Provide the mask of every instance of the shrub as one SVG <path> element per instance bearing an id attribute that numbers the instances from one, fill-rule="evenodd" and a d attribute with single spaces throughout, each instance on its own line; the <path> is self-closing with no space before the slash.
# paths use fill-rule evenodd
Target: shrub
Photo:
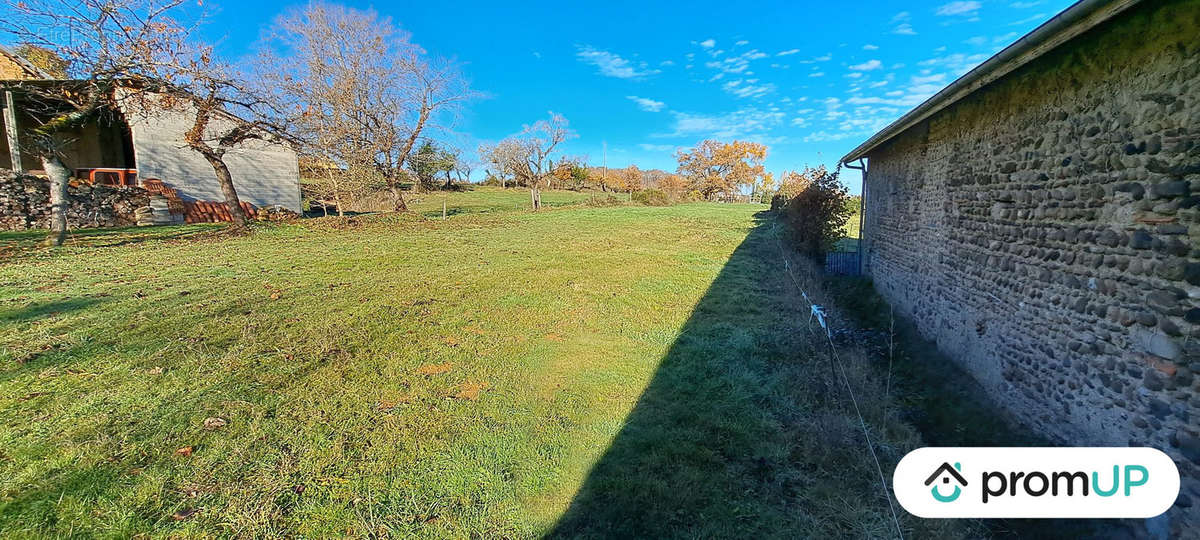
<path id="1" fill-rule="evenodd" d="M 671 204 L 671 200 L 664 191 L 657 189 L 642 189 L 631 194 L 631 200 L 639 204 L 657 206 L 666 206 Z"/>
<path id="2" fill-rule="evenodd" d="M 792 230 L 792 236 L 799 250 L 812 256 L 820 256 L 830 250 L 843 235 L 843 228 L 851 213 L 847 188 L 838 180 L 838 172 L 829 172 L 822 167 L 815 169 L 807 169 L 801 174 L 806 180 L 796 195 L 789 198 L 783 194 L 775 196 L 772 201 L 772 209 L 781 209 L 785 220 Z"/>
<path id="3" fill-rule="evenodd" d="M 626 201 L 622 198 L 617 197 L 613 195 L 599 195 L 593 194 L 593 196 L 582 203 L 587 206 L 604 207 L 625 205 Z"/>

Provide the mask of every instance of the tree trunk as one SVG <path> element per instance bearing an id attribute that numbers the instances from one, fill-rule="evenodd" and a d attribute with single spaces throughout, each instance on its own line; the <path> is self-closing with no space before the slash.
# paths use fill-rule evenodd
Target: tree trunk
<path id="1" fill-rule="evenodd" d="M 242 208 L 228 168 L 219 152 L 210 151 L 200 151 L 213 168 L 220 186 L 226 203 L 229 208 L 231 219 L 235 227 L 247 227 L 248 219 Z"/>
<path id="2" fill-rule="evenodd" d="M 344 213 L 342 199 L 342 184 L 334 173 L 330 169 L 326 168 L 326 174 L 332 188 L 332 194 L 336 204 L 339 217 L 344 217 Z M 325 208 L 325 215 L 328 216 L 327 204 L 322 204 Z"/>
<path id="3" fill-rule="evenodd" d="M 448 189 L 452 189 L 452 182 L 451 173 L 448 169 L 446 172 L 446 180 L 445 189 L 450 190 Z"/>
<path id="4" fill-rule="evenodd" d="M 540 191 L 536 185 L 531 185 L 530 189 L 531 197 L 531 201 L 532 207 L 535 212 L 540 210 L 541 206 L 540 195 Z"/>
<path id="5" fill-rule="evenodd" d="M 43 166 L 49 178 L 50 186 L 51 221 L 50 225 L 51 233 L 46 240 L 46 245 L 53 246 L 61 246 L 65 242 L 67 231 L 66 213 L 67 209 L 67 188 L 69 181 L 69 171 L 57 156 L 48 152 L 42 159 Z"/>
<path id="6" fill-rule="evenodd" d="M 408 210 L 399 186 L 393 186 L 389 188 L 393 201 L 394 206 L 393 210 L 397 212 L 407 212 Z"/>

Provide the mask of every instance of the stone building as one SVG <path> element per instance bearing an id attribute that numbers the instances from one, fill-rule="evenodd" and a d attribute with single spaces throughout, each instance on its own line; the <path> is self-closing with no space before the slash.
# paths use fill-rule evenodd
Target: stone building
<path id="1" fill-rule="evenodd" d="M 1150 524 L 1151 530 L 1200 532 L 1200 353 L 1200 1 L 1183 0 L 1099 2 L 1082 0 L 973 70 L 843 157 L 843 164 L 865 163 L 863 269 L 883 296 L 970 373 L 1017 418 L 1051 440 L 1072 445 L 1140 445 L 1162 449 L 1174 458 L 1184 479 L 1180 497 L 1166 517 Z"/>
<path id="2" fill-rule="evenodd" d="M 220 201 L 224 198 L 212 167 L 200 154 L 186 147 L 184 137 L 194 118 L 186 108 L 165 108 L 158 109 L 105 111 L 63 135 L 71 143 L 64 145 L 63 160 L 80 180 L 141 186 L 148 180 L 159 179 L 182 204 Z M 297 154 L 288 146 L 268 141 L 253 140 L 229 151 L 225 158 L 241 200 L 258 207 L 281 207 L 297 212 L 302 211 Z M 71 85 L 72 81 L 54 80 L 8 49 L 0 48 L 0 104 L 4 109 L 2 120 L 4 137 L 0 137 L 0 167 L 8 167 L 17 172 L 41 173 L 41 162 L 30 152 L 21 150 L 29 147 L 30 129 L 39 124 L 38 111 L 45 105 L 28 103 L 21 90 L 31 85 Z M 215 130 L 222 122 L 218 116 L 212 123 Z"/>

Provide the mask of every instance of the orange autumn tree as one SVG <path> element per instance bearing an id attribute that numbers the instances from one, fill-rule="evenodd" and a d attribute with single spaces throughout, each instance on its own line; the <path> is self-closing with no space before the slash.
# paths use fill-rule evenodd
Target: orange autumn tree
<path id="1" fill-rule="evenodd" d="M 677 174 L 670 174 L 659 180 L 658 188 L 665 192 L 671 200 L 678 200 L 682 199 L 684 194 L 687 189 L 687 182 L 683 177 Z"/>
<path id="2" fill-rule="evenodd" d="M 630 165 L 629 167 L 617 171 L 615 188 L 621 191 L 631 192 L 642 188 L 642 173 L 636 165 Z"/>
<path id="3" fill-rule="evenodd" d="M 676 155 L 678 166 L 677 172 L 687 179 L 692 189 L 698 192 L 706 199 L 713 199 L 721 196 L 732 198 L 743 186 L 752 186 L 765 174 L 764 163 L 768 149 L 764 144 L 742 141 L 736 141 L 725 143 L 713 140 L 705 140 L 689 151 L 679 150 Z"/>

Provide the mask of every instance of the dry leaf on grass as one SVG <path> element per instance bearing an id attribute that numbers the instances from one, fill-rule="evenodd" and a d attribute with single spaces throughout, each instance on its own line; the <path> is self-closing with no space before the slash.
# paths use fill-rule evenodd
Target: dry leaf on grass
<path id="1" fill-rule="evenodd" d="M 186 446 L 178 449 L 175 452 L 176 455 L 187 457 L 192 455 L 193 451 L 193 446 Z"/>
<path id="2" fill-rule="evenodd" d="M 209 417 L 204 420 L 203 425 L 205 429 L 213 430 L 221 428 L 227 425 L 227 421 L 221 418 L 215 417 Z"/>
<path id="3" fill-rule="evenodd" d="M 411 396 L 404 395 L 394 400 L 380 400 L 377 405 L 377 409 L 381 411 L 389 411 L 401 404 L 411 403 L 412 399 Z"/>
<path id="4" fill-rule="evenodd" d="M 191 508 L 185 508 L 175 512 L 171 517 L 174 521 L 181 521 L 189 518 L 196 514 L 198 510 Z"/>
<path id="5" fill-rule="evenodd" d="M 545 338 L 548 340 L 552 341 L 559 342 L 563 341 L 563 339 L 560 335 L 552 333 L 550 334 L 546 334 Z"/>
<path id="6" fill-rule="evenodd" d="M 458 386 L 459 390 L 454 396 L 454 398 L 475 401 L 479 399 L 481 392 L 489 387 L 489 383 L 485 381 L 477 383 L 465 382 Z"/>
<path id="7" fill-rule="evenodd" d="M 444 340 L 445 344 L 452 347 L 456 347 L 459 343 L 457 339 L 451 336 L 447 336 Z"/>
<path id="8" fill-rule="evenodd" d="M 151 368 L 147 370 L 147 374 L 152 375 L 159 375 L 163 373 L 164 372 L 164 368 L 160 366 L 152 368 Z"/>
<path id="9" fill-rule="evenodd" d="M 424 365 L 418 368 L 418 373 L 429 376 L 447 373 L 451 370 L 452 364 L 448 362 L 440 364 L 430 364 Z"/>

